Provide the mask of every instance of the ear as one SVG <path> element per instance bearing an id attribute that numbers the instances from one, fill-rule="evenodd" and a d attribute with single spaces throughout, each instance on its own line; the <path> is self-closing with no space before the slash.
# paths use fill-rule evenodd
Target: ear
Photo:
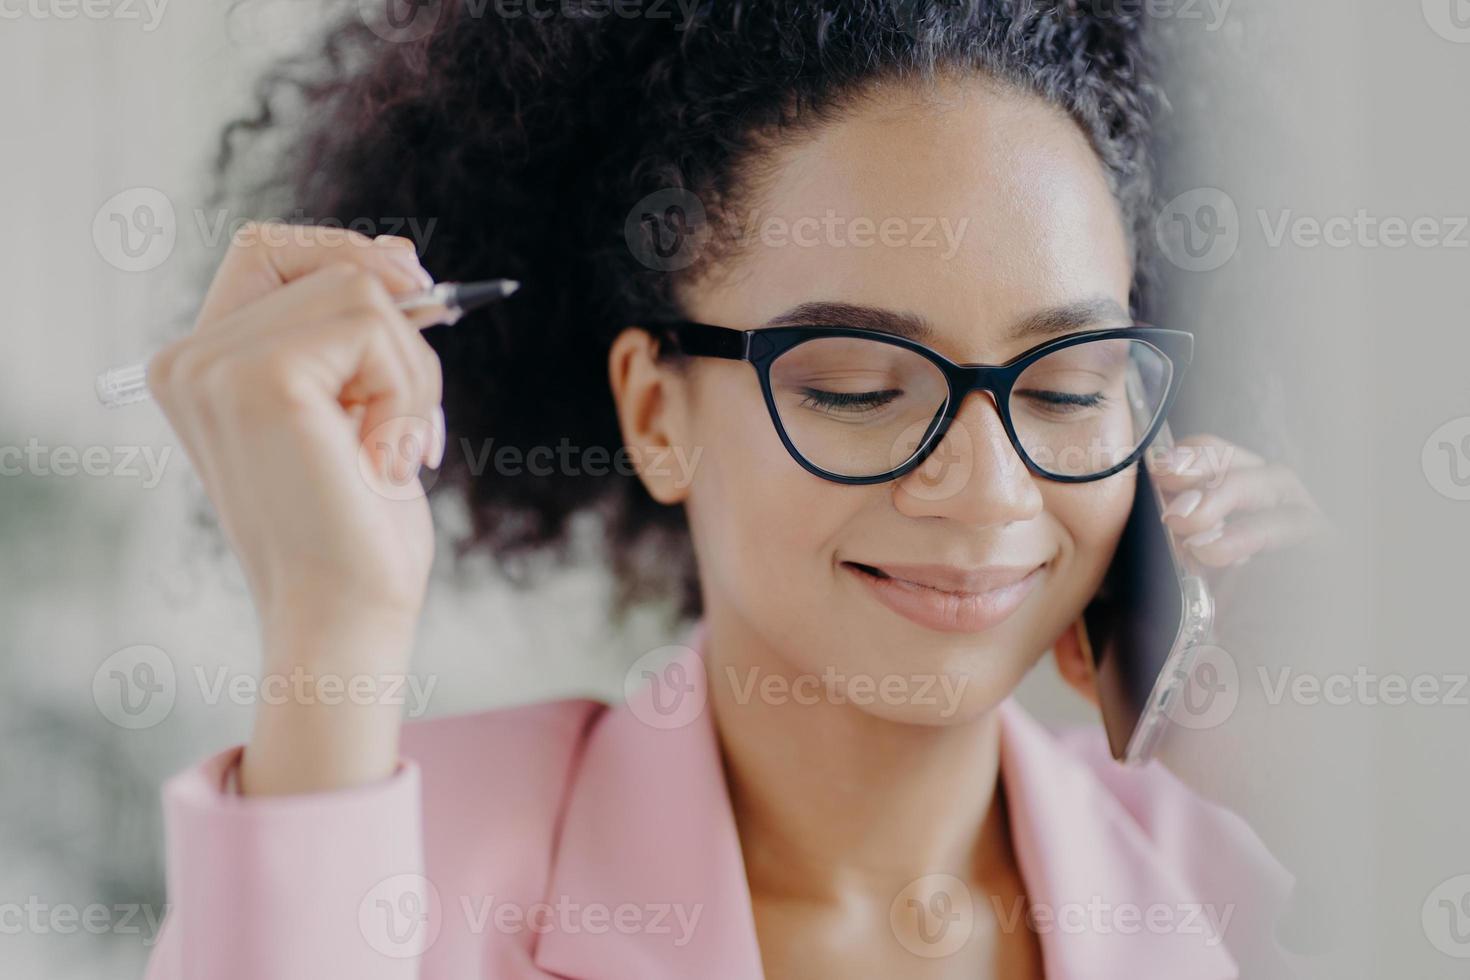
<path id="1" fill-rule="evenodd" d="M 687 480 L 679 479 L 680 468 L 668 464 L 670 449 L 685 445 L 686 409 L 683 387 L 674 368 L 658 359 L 658 342 L 646 331 L 637 327 L 627 327 L 615 338 L 609 353 L 610 382 L 624 444 L 644 486 L 655 500 L 666 505 L 683 502 L 688 492 Z"/>
<path id="2" fill-rule="evenodd" d="M 1065 681 L 1085 699 L 1100 708 L 1100 701 L 1096 684 L 1095 665 L 1084 621 L 1080 618 L 1054 643 L 1053 650 L 1058 670 Z"/>

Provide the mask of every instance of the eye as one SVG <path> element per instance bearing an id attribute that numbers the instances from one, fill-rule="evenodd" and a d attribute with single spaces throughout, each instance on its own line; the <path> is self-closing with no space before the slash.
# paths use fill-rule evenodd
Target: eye
<path id="1" fill-rule="evenodd" d="M 1092 409 L 1104 407 L 1109 399 L 1103 392 L 1084 393 L 1039 389 L 1024 389 L 1013 391 L 1013 397 L 1026 399 L 1035 410 L 1059 419 L 1078 416 Z"/>
<path id="2" fill-rule="evenodd" d="M 900 389 L 889 389 L 865 392 L 835 392 L 809 387 L 805 387 L 800 390 L 803 397 L 801 407 L 818 409 L 834 416 L 844 415 L 852 417 L 875 412 L 901 397 L 904 392 Z"/>

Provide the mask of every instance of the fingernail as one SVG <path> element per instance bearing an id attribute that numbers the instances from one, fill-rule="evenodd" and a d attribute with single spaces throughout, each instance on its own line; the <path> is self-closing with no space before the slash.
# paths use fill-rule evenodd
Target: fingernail
<path id="1" fill-rule="evenodd" d="M 1198 506 L 1202 500 L 1202 492 L 1197 489 L 1188 489 L 1178 495 L 1172 500 L 1163 513 L 1163 517 L 1188 517 Z"/>
<path id="2" fill-rule="evenodd" d="M 1192 549 L 1196 549 L 1214 543 L 1223 537 L 1224 533 L 1223 523 L 1193 536 L 1184 541 L 1185 546 Z"/>
<path id="3" fill-rule="evenodd" d="M 430 419 L 431 427 L 431 443 L 426 463 L 432 469 L 438 469 L 442 464 L 445 455 L 447 439 L 447 430 L 445 417 L 442 405 L 436 405 L 431 413 Z"/>

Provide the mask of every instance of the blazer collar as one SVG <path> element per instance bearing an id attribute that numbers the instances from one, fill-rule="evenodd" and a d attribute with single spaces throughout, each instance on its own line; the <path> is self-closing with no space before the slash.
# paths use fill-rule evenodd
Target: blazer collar
<path id="1" fill-rule="evenodd" d="M 759 980 L 763 977 L 748 884 L 716 734 L 707 704 L 700 623 L 688 634 L 686 649 L 623 704 L 610 708 L 589 734 L 578 769 L 572 775 L 546 897 L 556 924 L 541 935 L 533 956 L 538 968 L 559 976 L 592 980 L 643 980 L 658 976 L 697 976 L 711 980 Z M 1080 760 L 1068 754 L 1013 698 L 1001 703 L 1001 768 L 1017 857 L 1031 907 L 1045 915 L 1038 923 L 1047 977 L 1131 980 L 1139 976 L 1189 977 L 1193 980 L 1234 980 L 1237 964 L 1198 912 L 1203 907 L 1118 801 Z M 1176 928 L 1149 925 L 1160 916 Z"/>

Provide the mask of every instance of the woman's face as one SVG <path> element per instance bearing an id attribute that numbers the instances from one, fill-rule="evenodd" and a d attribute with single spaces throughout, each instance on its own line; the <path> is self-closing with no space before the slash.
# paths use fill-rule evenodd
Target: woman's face
<path id="1" fill-rule="evenodd" d="M 710 616 L 741 624 L 796 673 L 826 674 L 838 684 L 888 685 L 892 695 L 851 699 L 876 715 L 933 724 L 965 721 L 999 702 L 1077 618 L 1102 580 L 1132 502 L 1133 469 L 1087 484 L 1059 484 L 1030 475 L 1015 453 L 988 394 L 971 393 L 930 463 L 898 481 L 868 486 L 838 485 L 806 472 L 787 454 L 767 413 L 754 369 L 746 363 L 697 357 L 672 385 L 665 407 L 689 457 L 699 453 L 685 497 Z M 1062 333 L 1125 322 L 1133 268 L 1118 208 L 1083 132 L 1061 112 L 1038 99 L 973 80 L 878 93 L 811 135 L 775 152 L 737 222 L 748 238 L 736 254 L 686 292 L 690 319 L 742 329 L 762 327 L 814 302 L 848 307 L 800 320 L 875 328 L 898 316 L 923 325 L 929 345 L 957 362 L 999 364 L 1048 338 L 1046 333 L 1012 334 L 1037 320 Z M 1036 571 L 1008 595 L 946 606 L 923 583 L 961 591 L 983 587 L 991 565 L 1015 575 Z M 943 681 L 959 698 L 918 696 L 929 681 Z M 883 583 L 860 565 L 917 583 Z"/>

